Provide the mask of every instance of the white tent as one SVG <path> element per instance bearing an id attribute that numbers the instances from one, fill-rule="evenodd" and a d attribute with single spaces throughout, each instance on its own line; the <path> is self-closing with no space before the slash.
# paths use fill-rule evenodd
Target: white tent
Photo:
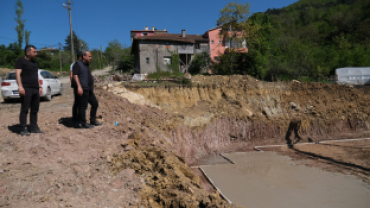
<path id="1" fill-rule="evenodd" d="M 336 69 L 337 83 L 340 84 L 356 84 L 361 85 L 370 84 L 370 67 L 347 67 L 345 68 L 340 68 Z"/>

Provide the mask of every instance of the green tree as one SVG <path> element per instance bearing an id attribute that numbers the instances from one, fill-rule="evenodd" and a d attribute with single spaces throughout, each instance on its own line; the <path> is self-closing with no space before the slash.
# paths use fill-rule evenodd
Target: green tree
<path id="1" fill-rule="evenodd" d="M 105 53 L 107 57 L 108 62 L 110 62 L 113 66 L 113 68 L 118 70 L 122 70 L 125 72 L 129 72 L 134 69 L 134 57 L 131 53 L 131 47 L 124 47 L 117 39 L 113 39 L 115 40 L 109 42 L 108 45 L 105 50 Z"/>
<path id="2" fill-rule="evenodd" d="M 211 60 L 210 56 L 208 52 L 204 52 L 196 54 L 190 64 L 189 71 L 191 74 L 195 74 L 207 72 L 207 69 L 210 69 L 211 65 Z"/>
<path id="3" fill-rule="evenodd" d="M 24 35 L 24 24 L 26 20 L 23 20 L 21 19 L 24 12 L 24 9 L 21 0 L 17 0 L 15 8 L 15 12 L 17 16 L 17 18 L 15 18 L 16 23 L 17 21 L 17 26 L 15 28 L 16 31 L 18 36 L 18 47 L 21 48 L 22 48 L 23 39 Z"/>
<path id="4" fill-rule="evenodd" d="M 25 30 L 25 39 L 26 45 L 28 45 L 30 41 L 30 37 L 31 31 Z"/>
<path id="5" fill-rule="evenodd" d="M 88 50 L 88 44 L 83 40 L 77 37 L 77 36 L 73 30 L 72 33 L 72 34 L 74 46 L 75 53 L 76 52 L 80 50 Z M 64 50 L 70 51 L 71 49 L 71 42 L 70 35 L 68 35 L 65 40 L 65 43 Z"/>
<path id="6" fill-rule="evenodd" d="M 220 17 L 217 21 L 218 24 L 230 26 L 227 24 L 233 24 L 233 26 L 237 26 L 240 25 L 245 22 L 248 18 L 250 14 L 250 4 L 248 3 L 242 4 L 238 4 L 237 0 L 234 1 L 236 2 L 231 2 L 224 7 L 220 12 Z"/>

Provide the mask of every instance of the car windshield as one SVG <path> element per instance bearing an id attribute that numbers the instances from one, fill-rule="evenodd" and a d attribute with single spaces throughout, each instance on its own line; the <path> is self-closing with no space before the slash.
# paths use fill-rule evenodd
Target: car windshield
<path id="1" fill-rule="evenodd" d="M 5 80 L 16 80 L 16 76 L 15 73 L 10 73 L 6 76 Z"/>

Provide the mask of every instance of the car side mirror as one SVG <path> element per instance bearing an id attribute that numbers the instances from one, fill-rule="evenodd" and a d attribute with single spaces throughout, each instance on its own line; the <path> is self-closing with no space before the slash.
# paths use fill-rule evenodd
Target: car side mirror
<path id="1" fill-rule="evenodd" d="M 57 77 L 59 76 L 54 76 L 55 79 L 59 78 Z"/>

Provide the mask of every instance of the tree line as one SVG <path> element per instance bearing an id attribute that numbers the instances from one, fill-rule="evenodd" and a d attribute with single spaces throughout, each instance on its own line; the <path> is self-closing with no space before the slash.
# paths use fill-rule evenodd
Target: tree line
<path id="1" fill-rule="evenodd" d="M 116 40 L 110 41 L 104 51 L 98 49 L 90 49 L 93 58 L 90 63 L 90 69 L 99 69 L 111 64 L 113 68 L 127 72 L 133 71 L 134 61 L 133 55 L 131 55 L 131 48 L 124 46 Z M 0 45 L 0 67 L 3 67 L 13 69 L 17 59 L 24 56 L 23 45 L 23 41 L 25 40 L 26 45 L 30 44 L 30 37 L 31 31 L 24 30 L 26 20 L 22 19 L 22 17 L 24 10 L 21 0 L 17 0 L 15 8 L 16 19 L 15 17 L 16 25 L 15 30 L 17 34 L 17 42 L 11 43 L 7 46 L 3 44 Z M 44 69 L 52 71 L 60 71 L 60 58 L 61 56 L 62 67 L 62 71 L 69 72 L 71 61 L 71 39 L 69 34 L 66 38 L 63 50 L 52 50 L 54 51 L 47 50 L 43 51 L 42 49 L 47 49 L 47 47 L 38 48 L 39 51 L 36 60 L 38 63 L 40 69 Z M 75 52 L 82 50 L 89 50 L 88 44 L 82 39 L 78 37 L 74 31 L 72 31 L 72 39 L 75 47 Z"/>
<path id="2" fill-rule="evenodd" d="M 336 68 L 347 67 L 370 67 L 370 14 L 370 1 L 366 0 L 301 0 L 282 9 L 270 9 L 262 13 L 255 13 L 249 17 L 249 4 L 238 4 L 237 1 L 229 3 L 221 12 L 221 16 L 217 23 L 223 23 L 224 29 L 231 28 L 235 30 L 244 30 L 249 52 L 245 54 L 232 51 L 219 57 L 219 62 L 212 65 L 213 72 L 219 74 L 248 74 L 260 79 L 273 81 L 297 79 L 304 81 L 318 81 L 327 79 L 330 75 L 334 75 Z"/>

